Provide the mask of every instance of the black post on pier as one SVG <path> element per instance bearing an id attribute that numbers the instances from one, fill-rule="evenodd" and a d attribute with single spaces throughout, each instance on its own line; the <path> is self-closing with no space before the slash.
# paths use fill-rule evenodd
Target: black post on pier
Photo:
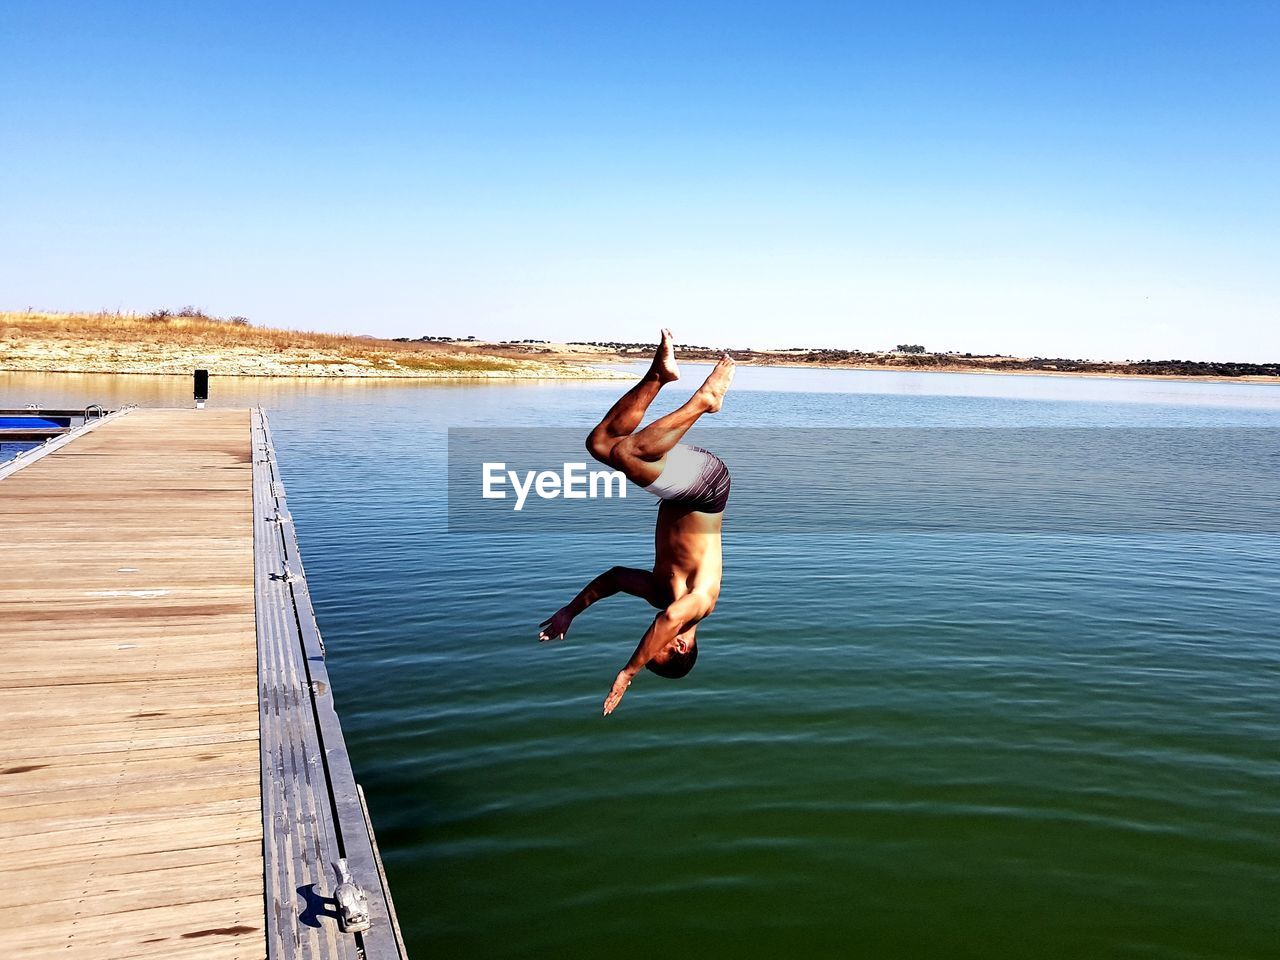
<path id="1" fill-rule="evenodd" d="M 194 372 L 194 397 L 197 409 L 203 409 L 208 398 L 209 390 L 209 382 L 208 371 L 205 369 L 196 369 Z"/>

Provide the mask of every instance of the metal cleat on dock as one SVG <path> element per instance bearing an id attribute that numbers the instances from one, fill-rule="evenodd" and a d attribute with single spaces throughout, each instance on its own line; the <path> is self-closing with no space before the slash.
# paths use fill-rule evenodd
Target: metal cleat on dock
<path id="1" fill-rule="evenodd" d="M 282 571 L 269 574 L 270 579 L 280 582 L 290 583 L 290 584 L 299 582 L 303 579 L 302 575 L 294 572 L 287 562 L 283 566 Z"/>
<path id="2" fill-rule="evenodd" d="M 347 860 L 342 857 L 335 865 L 339 880 L 334 896 L 341 931 L 351 933 L 367 931 L 371 925 L 368 898 L 366 893 L 352 879 Z"/>

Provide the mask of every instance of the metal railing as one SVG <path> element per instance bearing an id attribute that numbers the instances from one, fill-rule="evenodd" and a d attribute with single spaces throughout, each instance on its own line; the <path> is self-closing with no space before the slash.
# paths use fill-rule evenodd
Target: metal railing
<path id="1" fill-rule="evenodd" d="M 124 415 L 137 407 L 133 404 L 128 404 L 116 410 L 99 414 L 91 418 L 86 416 L 82 423 L 62 434 L 47 438 L 37 446 L 19 452 L 12 458 L 0 464 L 0 479 L 6 477 L 51 453 L 75 439 L 90 432 L 106 422 Z M 39 412 L 46 416 L 52 416 L 63 411 L 43 411 L 39 404 L 28 404 L 21 413 Z M 102 410 L 99 405 L 94 404 L 89 406 Z M 8 411 L 0 411 L 1 416 Z M 75 416 L 82 415 L 77 412 Z"/>

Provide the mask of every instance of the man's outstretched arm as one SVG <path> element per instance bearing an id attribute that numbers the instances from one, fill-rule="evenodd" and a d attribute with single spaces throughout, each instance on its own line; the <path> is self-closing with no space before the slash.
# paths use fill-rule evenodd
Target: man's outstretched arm
<path id="1" fill-rule="evenodd" d="M 642 638 L 631 658 L 617 676 L 604 704 L 603 713 L 607 716 L 616 708 L 636 674 L 640 672 L 650 660 L 676 640 L 677 636 L 708 614 L 713 606 L 712 599 L 700 593 L 690 593 L 673 602 L 656 617 Z"/>
<path id="2" fill-rule="evenodd" d="M 571 601 L 542 623 L 538 639 L 542 641 L 563 639 L 573 619 L 597 601 L 621 592 L 640 597 L 653 604 L 655 592 L 652 572 L 644 570 L 615 566 L 596 577 Z"/>

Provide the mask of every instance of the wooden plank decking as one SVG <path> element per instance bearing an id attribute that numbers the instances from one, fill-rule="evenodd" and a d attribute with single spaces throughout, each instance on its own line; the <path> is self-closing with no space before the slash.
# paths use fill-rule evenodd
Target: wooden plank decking
<path id="1" fill-rule="evenodd" d="M 11 954 L 24 957 L 263 957 L 265 950 L 253 559 L 252 460 L 249 411 L 133 411 L 0 482 L 0 651 L 5 667 L 0 673 L 0 841 L 8 875 L 0 909 Z"/>
<path id="2" fill-rule="evenodd" d="M 390 958 L 404 955 L 338 725 L 319 638 L 264 416 L 251 411 L 134 410 L 0 480 L 0 733 L 0 844 L 7 872 L 0 907 L 11 955 L 27 958 Z M 363 935 L 341 934 L 334 918 L 332 860 L 345 855 L 368 894 L 375 927 Z"/>

